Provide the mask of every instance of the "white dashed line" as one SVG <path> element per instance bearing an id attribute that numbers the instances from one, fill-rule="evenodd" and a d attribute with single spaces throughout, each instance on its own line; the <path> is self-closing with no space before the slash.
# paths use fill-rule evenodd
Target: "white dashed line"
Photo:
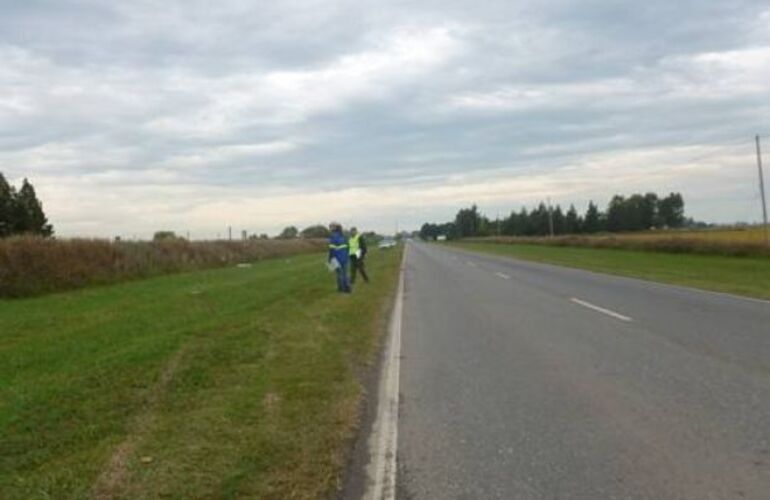
<path id="1" fill-rule="evenodd" d="M 471 261 L 467 261 L 466 264 L 471 267 L 477 267 L 477 264 Z"/>
<path id="2" fill-rule="evenodd" d="M 626 322 L 631 322 L 632 318 L 623 315 L 613 311 L 603 308 L 582 300 L 573 297 L 570 299 L 572 302 L 582 306 Z"/>
<path id="3" fill-rule="evenodd" d="M 500 272 L 496 272 L 495 275 L 503 279 L 508 280 L 510 279 L 510 276 L 506 274 Z"/>

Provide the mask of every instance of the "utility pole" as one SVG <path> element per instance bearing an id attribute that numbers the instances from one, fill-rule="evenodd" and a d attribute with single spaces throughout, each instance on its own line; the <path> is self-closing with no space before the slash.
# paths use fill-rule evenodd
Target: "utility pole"
<path id="1" fill-rule="evenodd" d="M 552 209 L 551 200 L 549 196 L 547 199 L 548 203 L 548 207 L 549 227 L 550 237 L 554 237 L 553 213 Z"/>
<path id="2" fill-rule="evenodd" d="M 230 226 L 228 226 L 228 240 L 231 241 L 232 241 L 232 227 Z"/>
<path id="3" fill-rule="evenodd" d="M 760 136 L 756 134 L 756 149 L 758 169 L 763 215 L 763 222 L 765 242 L 766 245 L 770 245 L 770 235 L 768 232 L 768 227 L 767 210 L 765 194 L 763 170 L 761 154 L 760 140 Z"/>
<path id="4" fill-rule="evenodd" d="M 496 220 L 497 230 L 496 230 L 498 238 L 500 235 L 500 223 L 499 210 L 496 215 Z"/>

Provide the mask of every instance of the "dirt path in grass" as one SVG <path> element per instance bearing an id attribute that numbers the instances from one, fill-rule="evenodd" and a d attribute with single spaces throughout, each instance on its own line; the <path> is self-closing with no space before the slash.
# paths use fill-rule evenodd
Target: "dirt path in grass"
<path id="1" fill-rule="evenodd" d="M 179 366 L 184 355 L 188 350 L 187 346 L 183 346 L 172 355 L 161 372 L 158 380 L 148 393 L 144 408 L 129 426 L 127 436 L 117 447 L 110 457 L 102 471 L 96 480 L 91 490 L 91 499 L 103 500 L 115 498 L 124 487 L 127 481 L 129 461 L 137 446 L 148 432 L 152 425 L 156 408 L 165 393 Z"/>

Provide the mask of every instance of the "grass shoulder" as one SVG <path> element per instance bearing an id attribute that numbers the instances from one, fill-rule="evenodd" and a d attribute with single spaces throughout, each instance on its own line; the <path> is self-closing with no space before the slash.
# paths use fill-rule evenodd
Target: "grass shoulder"
<path id="1" fill-rule="evenodd" d="M 770 257 L 737 257 L 713 255 L 669 254 L 660 252 L 611 249 L 564 247 L 540 245 L 454 242 L 450 245 L 468 250 L 477 251 L 600 272 L 747 296 L 757 298 L 770 299 Z"/>
<path id="2" fill-rule="evenodd" d="M 384 304 L 395 289 L 400 256 L 398 251 L 373 251 L 368 259 L 372 284 L 359 284 L 350 296 L 337 294 L 320 254 L 262 261 L 250 267 L 207 270 L 27 299 L 0 301 L 0 490 L 5 498 L 303 498 L 320 498 L 334 489 L 344 463 L 347 443 L 354 430 L 361 389 L 356 372 L 376 354 Z"/>

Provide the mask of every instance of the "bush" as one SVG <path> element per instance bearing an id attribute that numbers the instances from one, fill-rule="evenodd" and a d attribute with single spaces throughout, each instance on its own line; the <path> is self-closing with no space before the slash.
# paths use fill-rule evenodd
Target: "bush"
<path id="1" fill-rule="evenodd" d="M 126 280 L 182 271 L 223 266 L 275 257 L 320 251 L 325 248 L 324 242 L 319 240 L 263 240 L 192 242 L 182 239 L 165 239 L 149 242 L 132 242 L 80 239 L 67 239 L 61 240 L 30 236 L 23 236 L 0 240 L 0 297 L 23 297 L 99 284 L 113 283 Z"/>

